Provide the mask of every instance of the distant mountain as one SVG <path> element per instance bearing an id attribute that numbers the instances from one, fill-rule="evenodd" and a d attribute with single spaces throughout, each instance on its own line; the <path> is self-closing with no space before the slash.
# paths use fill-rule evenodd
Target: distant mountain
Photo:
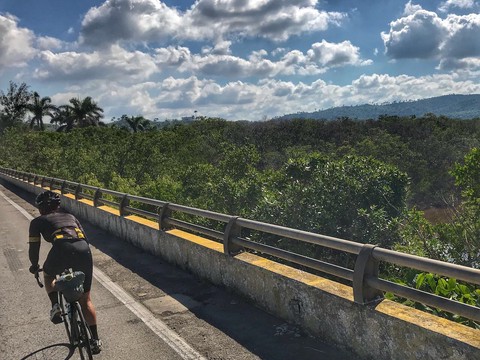
<path id="1" fill-rule="evenodd" d="M 361 120 L 372 119 L 378 119 L 379 116 L 384 115 L 410 116 L 414 115 L 418 117 L 425 115 L 427 113 L 432 113 L 439 116 L 443 115 L 450 118 L 465 119 L 480 118 L 480 94 L 472 95 L 448 95 L 413 101 L 397 102 L 387 104 L 375 105 L 367 104 L 363 105 L 335 107 L 329 109 L 312 112 L 302 112 L 281 116 L 276 119 L 286 119 L 303 118 L 332 120 L 344 117 Z"/>

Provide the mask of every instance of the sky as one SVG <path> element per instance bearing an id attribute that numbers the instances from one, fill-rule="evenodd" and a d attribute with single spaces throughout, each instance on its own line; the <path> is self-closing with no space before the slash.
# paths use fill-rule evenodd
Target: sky
<path id="1" fill-rule="evenodd" d="M 197 115 L 235 120 L 263 120 L 286 114 L 315 111 L 336 106 L 411 100 L 449 94 L 480 94 L 480 0 L 413 1 L 391 0 L 168 0 L 0 0 L 0 90 L 7 91 L 9 81 L 27 84 L 42 97 L 49 96 L 56 105 L 68 104 L 69 99 L 90 96 L 103 109 L 106 122 L 124 114 L 162 120 Z"/>

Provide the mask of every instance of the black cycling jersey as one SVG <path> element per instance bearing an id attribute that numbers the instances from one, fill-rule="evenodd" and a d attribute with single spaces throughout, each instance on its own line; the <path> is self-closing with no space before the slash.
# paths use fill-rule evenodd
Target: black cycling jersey
<path id="1" fill-rule="evenodd" d="M 54 243 L 43 265 L 43 268 L 46 274 L 53 276 L 61 273 L 65 270 L 71 268 L 75 271 L 81 271 L 85 273 L 84 290 L 86 292 L 90 291 L 92 279 L 93 265 L 92 257 L 90 249 L 85 237 L 84 231 L 78 220 L 71 214 L 64 212 L 57 211 L 48 214 L 39 216 L 31 221 L 29 232 L 29 243 L 36 243 L 41 241 L 41 235 L 47 242 Z"/>
<path id="2" fill-rule="evenodd" d="M 44 215 L 42 215 L 32 220 L 30 224 L 29 235 L 29 242 L 40 242 L 40 234 L 48 242 L 52 242 L 64 238 L 71 238 L 84 239 L 85 237 L 83 229 L 77 219 L 72 214 L 57 211 Z"/>

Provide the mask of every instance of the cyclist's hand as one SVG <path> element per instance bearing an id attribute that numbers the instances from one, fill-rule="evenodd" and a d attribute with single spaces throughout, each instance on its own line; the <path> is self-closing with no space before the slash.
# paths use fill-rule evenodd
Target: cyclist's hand
<path id="1" fill-rule="evenodd" d="M 39 264 L 34 264 L 36 265 L 31 265 L 29 268 L 30 273 L 34 274 L 37 273 L 40 267 Z"/>

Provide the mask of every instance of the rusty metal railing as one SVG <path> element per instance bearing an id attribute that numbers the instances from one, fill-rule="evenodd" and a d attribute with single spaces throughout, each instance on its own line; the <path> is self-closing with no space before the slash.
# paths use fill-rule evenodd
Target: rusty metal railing
<path id="1" fill-rule="evenodd" d="M 361 243 L 247 219 L 153 199 L 146 198 L 55 178 L 0 167 L 0 176 L 12 178 L 50 189 L 59 191 L 63 194 L 73 194 L 76 199 L 90 199 L 96 207 L 105 205 L 118 209 L 120 216 L 134 214 L 158 221 L 160 232 L 173 227 L 201 234 L 223 243 L 224 253 L 228 256 L 232 256 L 245 249 L 251 250 L 278 258 L 352 282 L 355 303 L 364 304 L 382 300 L 384 291 L 479 322 L 480 322 L 480 308 L 388 281 L 379 277 L 379 263 L 384 262 L 452 278 L 480 286 L 480 270 L 385 249 L 374 245 Z M 356 259 L 354 269 L 347 268 L 241 237 L 242 229 L 247 229 L 315 245 L 355 255 Z M 176 214 L 190 215 L 219 222 L 224 225 L 221 231 L 176 218 Z M 130 205 L 134 203 L 146 205 L 157 210 L 150 211 Z"/>

